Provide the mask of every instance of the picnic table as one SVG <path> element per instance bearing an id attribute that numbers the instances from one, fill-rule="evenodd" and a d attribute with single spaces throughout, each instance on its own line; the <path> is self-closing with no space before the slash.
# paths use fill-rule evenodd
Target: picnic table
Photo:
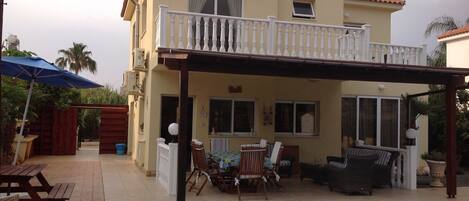
<path id="1" fill-rule="evenodd" d="M 18 192 L 25 192 L 29 194 L 29 198 L 20 198 L 20 200 L 27 200 L 38 201 L 43 200 L 52 201 L 52 200 L 56 201 L 69 200 L 74 188 L 74 184 L 68 183 L 61 184 L 57 184 L 53 186 L 50 185 L 42 173 L 42 171 L 48 166 L 44 164 L 32 164 L 30 165 L 26 165 L 12 166 L 14 165 L 2 166 L 0 168 L 0 193 L 7 193 L 7 195 L 11 193 Z M 41 186 L 32 186 L 30 182 L 32 178 L 37 178 Z M 46 198 L 41 198 L 38 193 L 40 192 L 45 192 L 48 194 Z M 18 186 L 11 186 L 12 182 L 18 184 Z M 4 182 L 8 186 L 1 186 Z"/>

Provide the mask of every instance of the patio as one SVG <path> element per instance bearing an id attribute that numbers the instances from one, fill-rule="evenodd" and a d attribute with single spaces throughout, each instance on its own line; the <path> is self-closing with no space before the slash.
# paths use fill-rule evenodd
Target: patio
<path id="1" fill-rule="evenodd" d="M 113 155 L 98 155 L 96 150 L 83 150 L 78 152 L 76 156 L 36 156 L 30 159 L 27 163 L 45 163 L 49 165 L 44 172 L 45 176 L 49 179 L 51 183 L 62 182 L 73 182 L 77 184 L 72 195 L 72 201 L 99 201 L 103 200 L 114 201 L 132 201 L 136 200 L 143 201 L 151 200 L 166 201 L 175 200 L 175 197 L 168 196 L 163 187 L 157 183 L 155 177 L 145 177 L 129 157 L 125 157 Z M 384 188 L 375 190 L 372 196 L 361 195 L 351 196 L 336 192 L 330 192 L 326 186 L 321 186 L 314 184 L 309 180 L 301 181 L 295 176 L 290 179 L 282 179 L 281 184 L 285 187 L 281 190 L 269 189 L 268 194 L 269 200 L 294 200 L 296 201 L 305 200 L 378 200 L 382 201 L 389 200 L 413 201 L 424 200 L 428 201 L 437 200 L 446 200 L 445 192 L 445 188 L 435 189 L 431 188 L 419 189 L 415 191 L 411 191 L 394 188 L 395 189 Z M 202 201 L 233 200 L 237 200 L 237 194 L 230 194 L 222 193 L 217 189 L 208 184 L 199 197 L 195 193 L 187 192 L 187 200 Z M 456 200 L 465 200 L 469 194 L 469 188 L 460 186 Z M 262 194 L 245 194 L 243 200 L 263 200 Z"/>

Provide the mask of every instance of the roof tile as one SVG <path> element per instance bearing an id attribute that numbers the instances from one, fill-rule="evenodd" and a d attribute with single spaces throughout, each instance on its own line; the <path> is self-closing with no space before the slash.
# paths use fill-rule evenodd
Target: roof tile
<path id="1" fill-rule="evenodd" d="M 465 33 L 469 33 L 469 25 L 465 25 L 465 26 L 460 28 L 451 30 L 444 33 L 438 36 L 438 39 L 441 39 L 457 35 Z"/>
<path id="2" fill-rule="evenodd" d="M 369 1 L 381 3 L 385 3 L 396 4 L 403 5 L 405 4 L 405 0 L 369 0 Z"/>

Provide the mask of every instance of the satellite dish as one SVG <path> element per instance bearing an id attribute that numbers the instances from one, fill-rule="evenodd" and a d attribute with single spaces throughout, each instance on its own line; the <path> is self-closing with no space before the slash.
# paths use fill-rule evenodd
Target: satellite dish
<path id="1" fill-rule="evenodd" d="M 10 34 L 5 40 L 6 44 L 4 45 L 8 48 L 6 49 L 13 49 L 17 50 L 19 49 L 20 41 L 16 35 Z"/>

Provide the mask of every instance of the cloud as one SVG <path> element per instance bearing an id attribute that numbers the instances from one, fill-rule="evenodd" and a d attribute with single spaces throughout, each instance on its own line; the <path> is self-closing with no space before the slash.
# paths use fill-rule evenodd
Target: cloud
<path id="1" fill-rule="evenodd" d="M 109 84 L 116 88 L 119 87 L 122 81 L 122 72 L 128 68 L 129 40 L 129 24 L 120 18 L 120 12 L 122 4 L 116 0 L 43 0 L 39 1 L 35 0 L 10 0 L 5 8 L 3 36 L 10 34 L 18 35 L 21 42 L 20 48 L 32 51 L 52 62 L 58 57 L 57 50 L 64 49 L 72 46 L 72 42 L 81 42 L 88 45 L 89 50 L 93 51 L 93 56 L 98 65 L 98 72 L 95 76 L 89 73 L 82 73 L 82 75 L 92 80 L 104 85 Z"/>

